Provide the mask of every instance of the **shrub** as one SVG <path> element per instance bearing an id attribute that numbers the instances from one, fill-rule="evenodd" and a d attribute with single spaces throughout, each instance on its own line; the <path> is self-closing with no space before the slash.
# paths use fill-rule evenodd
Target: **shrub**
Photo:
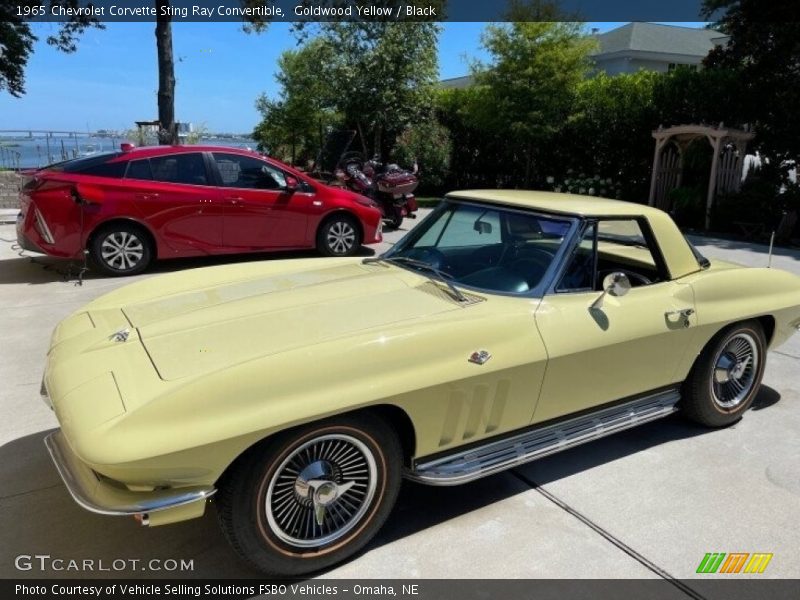
<path id="1" fill-rule="evenodd" d="M 409 168 L 416 162 L 420 171 L 420 190 L 430 193 L 441 191 L 448 171 L 452 146 L 448 129 L 432 118 L 431 120 L 406 128 L 398 138 L 391 159 L 404 167 Z"/>

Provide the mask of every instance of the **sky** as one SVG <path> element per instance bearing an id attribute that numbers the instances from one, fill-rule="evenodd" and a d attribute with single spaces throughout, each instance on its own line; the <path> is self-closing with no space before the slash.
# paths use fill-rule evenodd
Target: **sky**
<path id="1" fill-rule="evenodd" d="M 26 70 L 26 94 L 19 100 L 0 90 L 0 129 L 27 129 L 81 131 L 104 129 L 127 130 L 134 127 L 134 120 L 156 120 L 157 62 L 153 23 L 107 23 L 104 30 L 89 29 L 82 37 L 75 54 L 64 54 L 46 45 L 45 38 L 57 30 L 57 24 L 43 23 L 35 26 L 35 33 L 39 38 Z M 263 34 L 244 34 L 236 23 L 212 22 L 208 23 L 173 23 L 173 45 L 176 64 L 176 120 L 206 126 L 212 132 L 249 133 L 260 119 L 253 103 L 262 92 L 274 98 L 279 90 L 274 78 L 278 56 L 297 45 L 288 23 L 273 23 Z M 444 23 L 439 43 L 440 79 L 468 74 L 470 60 L 487 58 L 479 40 L 486 23 Z M 587 28 L 598 28 L 602 33 L 625 23 L 587 23 Z M 679 25 L 699 27 L 703 23 L 682 23 Z"/>

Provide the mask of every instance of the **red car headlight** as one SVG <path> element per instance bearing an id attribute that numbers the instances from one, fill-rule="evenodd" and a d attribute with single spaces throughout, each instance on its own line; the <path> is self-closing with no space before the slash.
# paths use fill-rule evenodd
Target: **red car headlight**
<path id="1" fill-rule="evenodd" d="M 357 196 L 354 200 L 361 205 L 373 208 L 377 208 L 379 207 L 377 203 L 371 199 L 364 196 Z"/>

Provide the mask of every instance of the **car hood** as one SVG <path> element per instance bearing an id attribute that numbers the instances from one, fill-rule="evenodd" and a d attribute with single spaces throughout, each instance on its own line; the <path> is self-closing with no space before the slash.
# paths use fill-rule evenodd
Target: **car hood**
<path id="1" fill-rule="evenodd" d="M 298 272 L 282 273 L 245 281 L 231 282 L 121 306 L 124 315 L 138 331 L 139 337 L 161 378 L 167 380 L 197 376 L 272 354 L 338 339 L 367 330 L 374 330 L 377 337 L 391 324 L 458 309 L 459 305 L 443 291 L 425 278 L 395 267 L 351 263 L 332 267 L 324 267 Z"/>

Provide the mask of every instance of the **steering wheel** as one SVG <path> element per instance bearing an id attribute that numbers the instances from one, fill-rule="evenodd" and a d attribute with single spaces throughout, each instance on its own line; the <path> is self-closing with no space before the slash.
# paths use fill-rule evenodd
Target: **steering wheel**
<path id="1" fill-rule="evenodd" d="M 447 272 L 447 260 L 444 254 L 436 248 L 415 248 L 404 254 L 403 255 L 413 259 L 425 262 L 437 269 L 442 271 Z"/>
<path id="2" fill-rule="evenodd" d="M 491 246 L 482 246 L 473 251 L 470 258 L 473 263 L 481 268 L 486 268 L 494 266 L 500 263 L 507 251 L 507 247 L 499 247 L 489 245 Z"/>
<path id="3" fill-rule="evenodd" d="M 526 247 L 528 242 L 524 239 L 517 239 L 511 242 L 508 249 L 504 254 L 508 255 L 501 257 L 500 263 L 506 262 L 511 263 L 518 259 L 530 260 L 540 264 L 543 268 L 547 268 L 554 259 L 555 253 L 538 247 Z"/>
<path id="4" fill-rule="evenodd" d="M 624 273 L 630 280 L 638 282 L 641 285 L 648 285 L 652 283 L 650 279 L 643 275 L 637 272 L 624 269 L 608 269 L 610 270 L 598 271 L 598 278 L 601 282 L 608 275 L 614 273 Z"/>

